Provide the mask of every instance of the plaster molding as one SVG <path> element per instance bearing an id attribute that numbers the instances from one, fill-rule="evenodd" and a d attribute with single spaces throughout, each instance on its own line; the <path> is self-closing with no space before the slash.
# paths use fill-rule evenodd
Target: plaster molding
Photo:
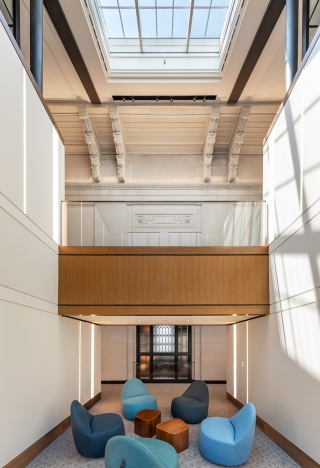
<path id="1" fill-rule="evenodd" d="M 116 152 L 118 177 L 120 182 L 125 182 L 126 174 L 126 150 L 124 140 L 118 108 L 117 106 L 109 106 L 110 116 L 111 121 Z"/>
<path id="2" fill-rule="evenodd" d="M 217 133 L 218 120 L 220 115 L 220 107 L 212 107 L 208 125 L 207 132 L 205 140 L 203 155 L 203 178 L 204 182 L 209 182 L 211 178 L 212 164 L 213 153 L 214 147 L 216 141 Z"/>
<path id="3" fill-rule="evenodd" d="M 182 215 L 178 214 L 174 215 L 168 214 L 157 214 L 151 215 L 135 214 L 134 221 L 135 226 L 154 226 L 159 228 L 159 226 L 163 227 L 170 226 L 189 226 L 194 227 L 194 215 Z"/>
<path id="4" fill-rule="evenodd" d="M 82 122 L 84 133 L 86 144 L 87 142 L 90 157 L 90 161 L 92 173 L 93 178 L 95 182 L 101 182 L 101 156 L 100 147 L 98 142 L 93 131 L 93 128 L 89 114 L 88 114 L 86 106 L 78 106 L 79 116 Z"/>
<path id="5" fill-rule="evenodd" d="M 245 135 L 245 129 L 248 119 L 250 115 L 251 107 L 243 107 L 240 114 L 237 124 L 235 132 L 229 148 L 228 159 L 228 167 L 229 171 L 228 178 L 228 182 L 233 182 L 236 180 L 239 163 L 241 147 L 243 143 Z"/>

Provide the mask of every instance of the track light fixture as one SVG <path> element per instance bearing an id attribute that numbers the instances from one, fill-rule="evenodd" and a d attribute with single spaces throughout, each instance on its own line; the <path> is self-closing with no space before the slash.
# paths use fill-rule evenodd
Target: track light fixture
<path id="1" fill-rule="evenodd" d="M 204 103 L 216 100 L 216 95 L 197 96 L 189 95 L 176 95 L 172 96 L 164 95 L 155 95 L 151 96 L 145 95 L 127 96 L 123 96 L 112 96 L 114 101 L 132 102 L 132 103 L 144 101 L 169 102 L 185 102 L 189 101 L 198 102 L 202 101 Z"/>

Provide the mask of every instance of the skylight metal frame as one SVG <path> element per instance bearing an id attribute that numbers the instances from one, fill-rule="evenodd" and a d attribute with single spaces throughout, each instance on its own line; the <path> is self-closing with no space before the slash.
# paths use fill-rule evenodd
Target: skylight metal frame
<path id="1" fill-rule="evenodd" d="M 158 78 L 165 82 L 173 82 L 177 79 L 188 82 L 201 81 L 220 82 L 223 74 L 226 52 L 230 50 L 230 42 L 234 36 L 235 23 L 240 24 L 239 18 L 245 10 L 248 0 L 230 0 L 221 34 L 221 39 L 192 39 L 190 18 L 184 18 L 185 28 L 190 28 L 189 49 L 186 53 L 187 39 L 143 39 L 142 23 L 141 16 L 139 16 L 141 32 L 139 36 L 137 22 L 135 26 L 136 39 L 110 39 L 106 27 L 100 1 L 96 0 L 80 0 L 89 24 L 105 74 L 107 80 L 111 82 L 122 82 L 131 81 L 146 82 Z M 157 25 L 157 10 L 154 5 L 155 13 L 152 27 L 155 31 Z M 137 13 L 137 6 L 135 0 L 130 7 L 135 17 Z M 114 3 L 114 7 L 120 4 L 121 0 Z M 141 52 L 140 37 L 142 41 L 143 52 Z"/>
<path id="2" fill-rule="evenodd" d="M 209 5 L 196 5 L 194 0 L 190 0 L 190 5 L 176 5 L 176 0 L 172 0 L 172 6 L 159 5 L 158 0 L 154 0 L 154 5 L 150 6 L 143 5 L 139 5 L 139 0 L 134 0 L 134 5 L 130 6 L 131 5 L 122 6 L 119 0 L 116 0 L 116 4 L 113 6 L 98 5 L 102 12 L 109 10 L 116 10 L 118 13 L 119 21 L 121 24 L 122 37 L 113 37 L 108 30 L 108 24 L 106 24 L 107 33 L 110 40 L 127 40 L 129 39 L 123 23 L 122 12 L 125 10 L 131 10 L 135 9 L 136 24 L 138 33 L 137 39 L 139 40 L 140 48 L 140 52 L 144 53 L 144 41 L 152 40 L 163 41 L 167 40 L 176 41 L 185 39 L 185 53 L 189 53 L 190 41 L 194 40 L 198 41 L 202 40 L 207 42 L 211 39 L 215 39 L 219 40 L 221 35 L 216 38 L 207 38 L 209 23 L 213 10 L 224 10 L 226 15 L 229 9 L 230 3 L 233 0 L 229 0 L 229 5 L 213 5 L 214 0 L 210 0 Z M 141 13 L 143 10 L 154 11 L 155 19 L 155 37 L 144 37 L 141 17 Z M 196 10 L 206 10 L 207 14 L 203 37 L 192 37 L 192 31 L 194 12 Z M 175 15 L 178 10 L 189 11 L 189 16 L 188 25 L 185 36 L 174 36 Z M 160 10 L 171 11 L 171 34 L 167 37 L 159 37 L 159 29 L 158 31 L 159 22 L 158 15 Z M 222 26 L 221 32 L 222 34 L 223 24 Z M 163 52 L 167 52 L 165 49 Z"/>

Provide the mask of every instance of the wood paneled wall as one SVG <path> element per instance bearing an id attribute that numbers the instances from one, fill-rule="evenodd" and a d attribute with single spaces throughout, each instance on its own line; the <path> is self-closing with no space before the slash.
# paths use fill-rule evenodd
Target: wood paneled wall
<path id="1" fill-rule="evenodd" d="M 268 250 L 262 247 L 90 247 L 61 247 L 59 259 L 59 313 L 71 315 L 196 315 L 265 314 L 269 312 L 268 263 Z"/>

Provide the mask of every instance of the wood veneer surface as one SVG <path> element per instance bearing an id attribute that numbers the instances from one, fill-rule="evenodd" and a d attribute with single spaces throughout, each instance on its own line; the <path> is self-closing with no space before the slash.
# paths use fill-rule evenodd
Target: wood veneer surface
<path id="1" fill-rule="evenodd" d="M 184 254 L 172 255 L 168 254 L 128 255 L 109 254 L 105 255 L 59 255 L 59 305 L 246 305 L 268 305 L 269 301 L 268 280 L 268 255 L 210 255 Z"/>

